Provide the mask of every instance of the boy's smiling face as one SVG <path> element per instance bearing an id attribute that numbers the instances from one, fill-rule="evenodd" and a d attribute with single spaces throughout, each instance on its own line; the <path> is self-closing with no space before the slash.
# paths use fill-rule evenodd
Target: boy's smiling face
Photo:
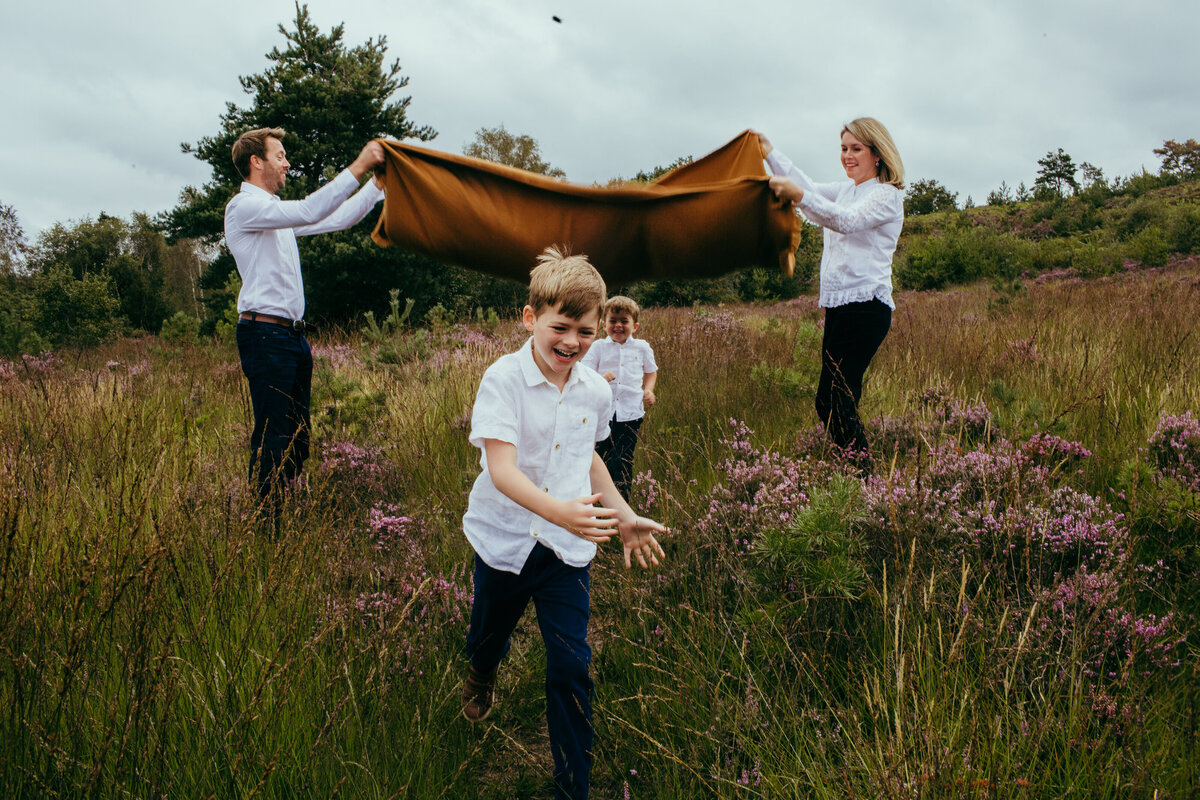
<path id="1" fill-rule="evenodd" d="M 590 311 L 578 320 L 560 313 L 560 305 L 545 309 L 536 314 L 531 306 L 525 306 L 523 313 L 523 324 L 533 336 L 533 353 L 535 362 L 545 377 L 561 389 L 565 384 L 575 363 L 581 359 L 595 339 L 599 322 L 599 310 Z"/>
<path id="2" fill-rule="evenodd" d="M 624 344 L 640 327 L 639 323 L 635 322 L 630 314 L 625 311 L 618 311 L 608 315 L 605 326 L 608 338 L 619 344 Z"/>

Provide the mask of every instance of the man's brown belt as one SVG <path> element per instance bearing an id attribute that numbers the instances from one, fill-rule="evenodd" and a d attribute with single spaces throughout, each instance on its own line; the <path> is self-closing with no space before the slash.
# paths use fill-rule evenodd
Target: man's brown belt
<path id="1" fill-rule="evenodd" d="M 303 320 L 293 320 L 286 318 L 258 312 L 243 312 L 239 314 L 239 319 L 250 321 L 260 321 L 287 327 L 296 331 L 302 331 L 306 328 Z"/>

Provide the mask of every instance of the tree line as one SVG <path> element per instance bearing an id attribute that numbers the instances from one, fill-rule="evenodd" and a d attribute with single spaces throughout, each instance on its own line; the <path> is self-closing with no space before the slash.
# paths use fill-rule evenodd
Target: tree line
<path id="1" fill-rule="evenodd" d="M 428 142 L 438 133 L 409 119 L 410 96 L 397 95 L 409 83 L 398 61 L 388 62 L 386 36 L 348 47 L 341 24 L 324 33 L 313 23 L 306 6 L 298 5 L 292 29 L 279 25 L 285 44 L 269 51 L 264 72 L 239 79 L 250 101 L 245 107 L 228 102 L 217 132 L 180 148 L 210 166 L 212 176 L 205 185 L 185 187 L 175 208 L 153 217 L 135 213 L 128 221 L 101 213 L 98 218 L 57 224 L 28 243 L 14 208 L 0 202 L 0 353 L 9 355 L 71 345 L 91 345 L 134 331 L 218 332 L 228 325 L 239 284 L 235 265 L 222 240 L 224 207 L 242 183 L 228 156 L 233 142 L 246 129 L 268 123 L 288 129 L 289 182 L 280 194 L 284 200 L 305 197 L 350 161 L 363 142 L 379 136 Z M 375 225 L 378 209 L 352 231 L 299 239 L 311 320 L 352 327 L 361 326 L 364 312 L 386 315 L 388 290 L 398 287 L 413 304 L 413 319 L 520 305 L 525 288 L 511 282 L 477 274 L 396 248 L 377 248 L 364 233 Z M 1190 138 L 1182 143 L 1170 139 L 1154 151 L 1162 160 L 1162 172 L 1106 181 L 1101 170 L 1058 149 L 1038 161 L 1039 172 L 1032 188 L 1001 186 L 986 198 L 989 208 L 1028 203 L 1057 206 L 1070 199 L 1096 199 L 1143 192 L 1200 178 L 1200 144 Z M 793 278 L 785 277 L 772 265 L 744 270 L 716 280 L 641 283 L 623 289 L 648 306 L 779 300 L 798 296 L 815 286 L 821 250 L 819 229 L 806 225 Z M 545 161 L 534 138 L 501 127 L 480 129 L 465 154 L 556 177 L 565 174 Z M 907 216 L 949 215 L 975 208 L 971 197 L 960 207 L 956 195 L 934 179 L 913 181 L 906 194 Z M 639 171 L 631 180 L 615 179 L 609 185 L 648 182 L 692 159 L 685 156 L 670 164 Z"/>

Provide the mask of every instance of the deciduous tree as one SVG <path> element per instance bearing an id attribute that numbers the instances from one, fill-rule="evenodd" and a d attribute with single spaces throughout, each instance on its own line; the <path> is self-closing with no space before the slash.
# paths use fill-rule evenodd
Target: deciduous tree
<path id="1" fill-rule="evenodd" d="M 1166 140 L 1161 148 L 1156 148 L 1152 151 L 1161 158 L 1162 165 L 1161 172 L 1182 177 L 1200 177 L 1200 142 L 1193 138 L 1189 138 L 1186 142 L 1181 143 L 1172 139 Z"/>
<path id="2" fill-rule="evenodd" d="M 129 325 L 144 330 L 157 332 L 163 320 L 176 310 L 166 303 L 163 290 L 171 251 L 179 251 L 178 257 L 185 257 L 193 245 L 189 240 L 170 247 L 148 217 L 137 213 L 130 222 L 101 213 L 97 219 L 87 219 L 74 223 L 58 223 L 40 235 L 36 246 L 30 250 L 29 266 L 35 273 L 43 275 L 56 270 L 66 270 L 75 281 L 85 282 L 97 277 L 107 281 L 118 301 L 118 311 Z"/>
<path id="3" fill-rule="evenodd" d="M 912 182 L 906 194 L 904 207 L 906 215 L 913 216 L 944 211 L 952 211 L 957 209 L 957 193 L 952 193 L 938 181 L 933 179 L 923 179 Z"/>
<path id="4" fill-rule="evenodd" d="M 475 140 L 467 145 L 463 151 L 465 155 L 552 177 L 565 178 L 565 172 L 543 160 L 538 143 L 532 136 L 512 134 L 502 124 L 495 128 L 480 128 L 475 135 Z"/>

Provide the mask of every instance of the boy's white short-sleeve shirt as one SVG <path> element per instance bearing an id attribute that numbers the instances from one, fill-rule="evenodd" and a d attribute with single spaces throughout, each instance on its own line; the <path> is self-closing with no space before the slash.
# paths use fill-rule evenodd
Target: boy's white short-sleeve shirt
<path id="1" fill-rule="evenodd" d="M 594 370 L 573 368 L 562 392 L 547 380 L 534 361 L 531 340 L 516 352 L 501 357 L 485 371 L 474 403 L 469 441 L 481 450 L 481 472 L 474 483 L 463 520 L 464 531 L 472 547 L 489 567 L 518 574 L 538 541 L 553 550 L 565 564 L 585 568 L 595 555 L 596 545 L 532 513 L 496 489 L 488 470 L 484 439 L 497 439 L 517 446 L 517 467 L 539 488 L 557 498 L 568 500 L 592 494 L 590 472 L 596 442 L 608 438 L 613 395 L 604 381 Z"/>
<path id="2" fill-rule="evenodd" d="M 658 368 L 652 349 L 648 343 L 631 335 L 622 345 L 608 338 L 597 340 L 591 346 L 581 361 L 600 374 L 611 372 L 617 377 L 610 384 L 614 400 L 616 422 L 624 422 L 640 419 L 645 415 L 643 396 L 643 382 L 645 374 L 657 372 Z"/>

